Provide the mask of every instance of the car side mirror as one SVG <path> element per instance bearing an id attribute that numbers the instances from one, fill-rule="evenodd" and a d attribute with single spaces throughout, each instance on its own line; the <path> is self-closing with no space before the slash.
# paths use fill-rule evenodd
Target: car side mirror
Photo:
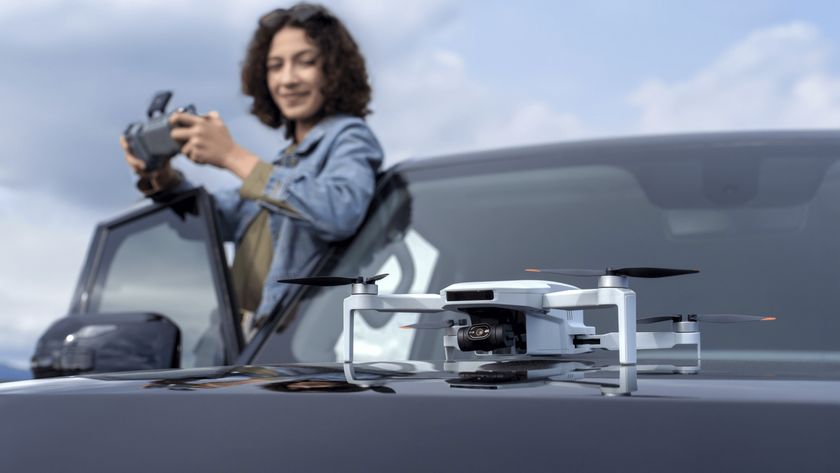
<path id="1" fill-rule="evenodd" d="M 181 337 L 179 328 L 163 315 L 151 313 L 110 313 L 106 314 L 71 314 L 55 322 L 40 338 L 31 361 L 31 368 L 34 378 L 41 378 L 91 373 L 175 368 L 179 366 Z"/>

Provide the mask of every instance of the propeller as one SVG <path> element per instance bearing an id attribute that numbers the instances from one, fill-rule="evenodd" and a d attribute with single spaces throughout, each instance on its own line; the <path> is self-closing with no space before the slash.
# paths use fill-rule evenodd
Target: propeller
<path id="1" fill-rule="evenodd" d="M 412 324 L 404 325 L 400 328 L 407 329 L 443 329 L 452 327 L 456 325 L 467 325 L 467 318 L 456 320 L 439 320 L 419 322 Z"/>
<path id="2" fill-rule="evenodd" d="M 385 273 L 367 278 L 362 276 L 354 277 L 356 278 L 333 276 L 320 276 L 296 278 L 281 279 L 277 282 L 317 286 L 335 286 L 353 284 L 371 284 L 389 275 L 386 273 Z"/>
<path id="3" fill-rule="evenodd" d="M 452 320 L 446 320 L 442 321 L 434 321 L 420 322 L 401 326 L 400 328 L 405 329 L 443 329 L 453 327 L 456 323 Z"/>
<path id="4" fill-rule="evenodd" d="M 697 273 L 700 270 L 690 269 L 679 269 L 648 267 L 629 267 L 625 268 L 607 268 L 604 270 L 582 269 L 547 269 L 529 268 L 524 271 L 531 272 L 538 272 L 578 277 L 591 276 L 603 276 L 607 275 L 622 276 L 642 278 L 657 278 L 674 276 Z"/>
<path id="5" fill-rule="evenodd" d="M 757 322 L 755 321 L 773 321 L 777 318 L 773 316 L 767 316 L 740 314 L 689 314 L 687 315 L 675 314 L 671 315 L 644 317 L 636 320 L 637 324 L 651 324 L 665 321 L 676 322 L 686 321 L 695 322 L 724 323 Z"/>

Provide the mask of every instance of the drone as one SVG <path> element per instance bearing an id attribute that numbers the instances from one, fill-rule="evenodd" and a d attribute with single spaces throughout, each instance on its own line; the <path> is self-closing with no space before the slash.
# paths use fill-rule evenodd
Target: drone
<path id="1" fill-rule="evenodd" d="M 417 329 L 442 329 L 445 360 L 453 360 L 456 351 L 483 354 L 510 354 L 530 356 L 576 355 L 599 349 L 618 351 L 620 366 L 636 366 L 637 350 L 668 349 L 678 345 L 695 345 L 700 360 L 700 322 L 724 323 L 771 320 L 776 318 L 738 314 L 699 314 L 655 316 L 636 319 L 636 293 L 629 288 L 630 278 L 661 278 L 699 273 L 694 269 L 678 269 L 647 267 L 629 267 L 603 270 L 577 269 L 529 269 L 525 271 L 573 276 L 599 276 L 597 288 L 585 289 L 556 281 L 530 280 L 467 282 L 453 284 L 434 294 L 379 294 L 376 282 L 388 275 L 382 274 L 371 277 L 314 277 L 283 279 L 278 282 L 323 286 L 351 285 L 351 293 L 343 302 L 343 363 L 353 364 L 354 318 L 359 311 L 374 311 L 382 313 L 411 312 L 425 314 L 453 311 L 467 315 L 456 320 L 428 320 L 403 327 Z M 595 334 L 595 327 L 584 324 L 584 309 L 616 307 L 618 332 Z M 636 332 L 636 324 L 650 324 L 669 321 L 673 324 L 671 332 Z"/>

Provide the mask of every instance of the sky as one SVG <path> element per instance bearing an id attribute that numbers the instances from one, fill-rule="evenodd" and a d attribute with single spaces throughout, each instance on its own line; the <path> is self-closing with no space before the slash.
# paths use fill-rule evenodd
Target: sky
<path id="1" fill-rule="evenodd" d="M 366 58 L 374 92 L 370 124 L 384 146 L 387 164 L 458 152 L 608 136 L 747 129 L 840 128 L 840 2 L 824 1 L 556 0 L 333 0 L 324 3 L 349 25 Z M 247 113 L 249 102 L 239 93 L 239 66 L 257 18 L 267 11 L 290 3 L 253 1 L 116 1 L 0 0 L 0 253 L 0 363 L 26 368 L 37 338 L 51 322 L 65 315 L 96 223 L 114 216 L 140 200 L 117 142 L 127 123 L 141 120 L 152 94 L 165 88 L 175 92 L 172 105 L 194 104 L 200 112 L 218 110 L 239 143 L 269 161 L 283 143 L 281 133 L 263 127 Z M 211 190 L 238 185 L 233 175 L 175 158 L 174 165 Z"/>

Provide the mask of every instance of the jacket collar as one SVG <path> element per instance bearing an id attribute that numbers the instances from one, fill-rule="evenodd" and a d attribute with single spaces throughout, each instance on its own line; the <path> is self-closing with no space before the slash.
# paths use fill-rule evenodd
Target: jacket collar
<path id="1" fill-rule="evenodd" d="M 309 153 L 321 140 L 324 136 L 331 122 L 335 120 L 339 115 L 332 115 L 321 120 L 309 131 L 301 142 L 294 148 L 296 154 L 305 155 Z"/>

